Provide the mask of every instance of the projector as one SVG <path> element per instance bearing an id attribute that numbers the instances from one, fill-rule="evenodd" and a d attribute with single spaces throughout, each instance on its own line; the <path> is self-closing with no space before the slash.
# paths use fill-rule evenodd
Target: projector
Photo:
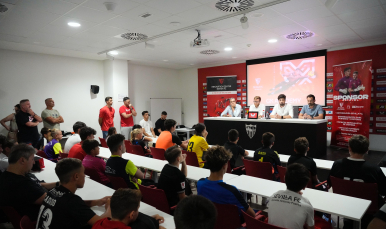
<path id="1" fill-rule="evenodd" d="M 190 47 L 193 48 L 198 48 L 205 47 L 210 45 L 209 41 L 206 39 L 201 39 L 200 30 L 195 30 L 198 32 L 198 36 L 192 41 L 191 40 Z"/>

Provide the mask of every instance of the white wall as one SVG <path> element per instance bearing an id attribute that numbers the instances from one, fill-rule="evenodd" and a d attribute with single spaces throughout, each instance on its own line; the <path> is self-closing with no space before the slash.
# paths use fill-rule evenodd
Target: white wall
<path id="1" fill-rule="evenodd" d="M 99 110 L 104 104 L 104 69 L 102 61 L 84 59 L 32 53 L 4 50 L 0 50 L 0 105 L 1 103 L 0 116 L 1 119 L 12 113 L 13 106 L 18 103 L 22 99 L 30 99 L 32 108 L 39 116 L 45 108 L 44 99 L 51 97 L 55 100 L 55 108 L 60 112 L 64 119 L 64 123 L 60 125 L 62 130 L 71 131 L 73 124 L 77 121 L 83 121 L 89 126 L 97 130 L 97 136 L 102 136 L 98 121 Z M 100 90 L 98 95 L 91 94 L 90 89 L 90 85 L 100 85 Z M 8 132 L 0 125 L 0 133 L 5 135 Z M 38 129 L 42 129 L 42 124 L 39 124 Z"/>
<path id="2" fill-rule="evenodd" d="M 198 73 L 197 68 L 189 68 L 187 69 L 179 70 L 178 74 L 181 81 L 181 86 L 183 89 L 183 96 L 182 94 L 183 102 L 182 106 L 183 114 L 183 121 L 184 125 L 188 126 L 192 126 L 197 123 L 199 119 L 198 112 Z"/>

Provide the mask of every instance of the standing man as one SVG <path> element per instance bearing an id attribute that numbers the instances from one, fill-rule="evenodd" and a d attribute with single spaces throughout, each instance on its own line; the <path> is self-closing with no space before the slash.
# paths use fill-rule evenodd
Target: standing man
<path id="1" fill-rule="evenodd" d="M 249 112 L 254 111 L 254 112 L 258 112 L 258 118 L 266 117 L 265 116 L 264 112 L 265 108 L 265 105 L 260 103 L 261 101 L 261 97 L 259 96 L 255 96 L 254 99 L 253 103 L 249 108 Z"/>
<path id="2" fill-rule="evenodd" d="M 235 98 L 230 98 L 230 105 L 226 107 L 226 108 L 221 114 L 222 117 L 241 117 L 241 107 L 238 103 L 237 105 L 236 102 Z"/>
<path id="3" fill-rule="evenodd" d="M 131 103 L 129 97 L 124 97 L 123 100 L 124 105 L 121 106 L 119 110 L 120 115 L 121 119 L 121 134 L 124 135 L 126 140 L 130 140 L 131 137 L 130 134 L 134 125 L 133 116 L 135 116 L 138 114 L 137 113 Z"/>
<path id="4" fill-rule="evenodd" d="M 349 91 L 348 91 L 350 83 L 352 79 L 350 77 L 351 72 L 351 68 L 349 67 L 348 67 L 344 69 L 344 77 L 343 77 L 339 80 L 337 84 L 334 88 L 334 90 L 339 91 L 339 94 L 342 95 L 349 95 Z"/>
<path id="5" fill-rule="evenodd" d="M 358 71 L 354 71 L 353 75 L 353 79 L 350 81 L 348 91 L 349 91 L 351 95 L 358 95 L 360 94 L 360 90 L 365 90 L 365 88 L 362 83 L 360 79 L 358 79 Z"/>
<path id="6" fill-rule="evenodd" d="M 161 132 L 165 130 L 164 123 L 167 117 L 167 113 L 166 111 L 162 111 L 161 116 L 162 117 L 158 119 L 155 124 L 155 133 L 158 137 L 161 133 Z"/>
<path id="7" fill-rule="evenodd" d="M 60 130 L 60 123 L 63 123 L 64 121 L 62 117 L 59 112 L 55 109 L 52 108 L 55 106 L 54 100 L 52 98 L 48 98 L 45 100 L 46 108 L 46 109 L 42 111 L 41 116 L 43 120 L 43 126 L 49 129 L 56 129 Z"/>
<path id="8" fill-rule="evenodd" d="M 154 132 L 153 126 L 151 121 L 149 119 L 149 115 L 148 111 L 143 111 L 142 114 L 143 118 L 139 123 L 139 125 L 141 125 L 143 129 L 143 134 L 147 137 L 151 137 L 155 138 L 156 136 Z"/>
<path id="9" fill-rule="evenodd" d="M 38 146 L 37 145 L 39 141 L 39 134 L 37 126 L 41 121 L 42 123 L 42 118 L 37 115 L 31 108 L 31 105 L 29 99 L 25 99 L 20 101 L 20 106 L 21 110 L 16 114 L 16 121 L 19 131 L 17 136 L 19 144 L 20 143 L 22 143 L 31 144 L 34 148 Z"/>
<path id="10" fill-rule="evenodd" d="M 279 104 L 276 104 L 274 107 L 272 112 L 270 116 L 271 118 L 280 119 L 289 119 L 293 118 L 293 108 L 291 104 L 287 104 L 286 101 L 286 97 L 283 93 L 278 96 L 278 100 Z"/>
<path id="11" fill-rule="evenodd" d="M 113 102 L 112 97 L 106 97 L 105 100 L 106 104 L 107 105 L 100 109 L 99 120 L 98 120 L 102 130 L 104 140 L 108 135 L 108 131 L 110 127 L 114 127 L 114 116 L 115 110 L 112 106 Z"/>
<path id="12" fill-rule="evenodd" d="M 323 119 L 323 115 L 324 113 L 323 109 L 320 105 L 316 104 L 315 103 L 315 96 L 311 94 L 310 93 L 307 97 L 307 99 L 308 105 L 304 105 L 299 115 L 299 119 Z"/>

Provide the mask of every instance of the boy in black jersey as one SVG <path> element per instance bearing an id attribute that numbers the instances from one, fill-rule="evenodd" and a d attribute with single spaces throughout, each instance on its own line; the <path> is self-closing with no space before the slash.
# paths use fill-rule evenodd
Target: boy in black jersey
<path id="1" fill-rule="evenodd" d="M 263 147 L 260 148 L 255 151 L 254 156 L 254 161 L 266 162 L 270 162 L 272 165 L 274 170 L 273 175 L 274 173 L 273 179 L 278 181 L 279 177 L 277 166 L 281 166 L 281 162 L 278 155 L 277 151 L 275 151 L 271 149 L 274 144 L 275 140 L 275 135 L 269 132 L 267 132 L 262 135 L 262 141 Z"/>
<path id="2" fill-rule="evenodd" d="M 86 225 L 92 225 L 99 220 L 106 217 L 111 217 L 110 206 L 110 200 L 108 196 L 98 200 L 83 201 L 79 196 L 75 195 L 75 191 L 79 188 L 83 188 L 85 181 L 84 166 L 83 168 L 81 160 L 73 158 L 66 158 L 59 161 L 56 165 L 55 172 L 59 178 L 61 185 L 51 190 L 44 199 L 43 203 L 40 210 L 36 229 L 59 228 L 70 228 L 72 229 L 81 228 Z M 96 205 L 100 206 L 105 204 L 106 212 L 100 216 L 97 215 L 89 208 Z"/>
<path id="3" fill-rule="evenodd" d="M 244 157 L 249 155 L 248 151 L 244 150 L 241 146 L 237 145 L 237 143 L 239 139 L 239 134 L 237 130 L 233 129 L 231 129 L 228 133 L 228 140 L 224 145 L 225 149 L 229 150 L 232 154 L 232 158 L 230 159 L 230 163 L 231 169 L 233 169 L 237 167 L 244 166 L 242 159 Z M 236 171 L 231 172 L 238 175 L 245 174 L 245 170 L 240 169 Z"/>

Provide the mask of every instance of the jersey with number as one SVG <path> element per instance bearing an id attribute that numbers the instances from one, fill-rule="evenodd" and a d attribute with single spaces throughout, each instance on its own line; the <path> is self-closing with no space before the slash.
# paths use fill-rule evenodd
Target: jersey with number
<path id="1" fill-rule="evenodd" d="M 189 142 L 188 144 L 187 151 L 194 152 L 196 153 L 200 167 L 204 167 L 204 163 L 200 163 L 203 162 L 202 156 L 203 158 L 203 152 L 207 150 L 209 147 L 208 143 L 207 143 L 206 139 L 201 136 L 199 136 L 195 135 L 191 137 Z"/>
<path id="2" fill-rule="evenodd" d="M 278 174 L 277 165 L 281 166 L 281 162 L 278 154 L 277 151 L 275 151 L 268 147 L 264 147 L 257 149 L 254 154 L 254 161 L 266 162 L 270 162 L 272 165 L 274 169 L 274 173 L 277 174 Z"/>
<path id="3" fill-rule="evenodd" d="M 80 229 L 84 227 L 91 218 L 95 216 L 95 213 L 85 203 L 80 197 L 76 195 L 71 192 L 66 188 L 61 186 L 50 190 L 44 200 L 40 208 L 36 229 L 63 228 Z"/>

